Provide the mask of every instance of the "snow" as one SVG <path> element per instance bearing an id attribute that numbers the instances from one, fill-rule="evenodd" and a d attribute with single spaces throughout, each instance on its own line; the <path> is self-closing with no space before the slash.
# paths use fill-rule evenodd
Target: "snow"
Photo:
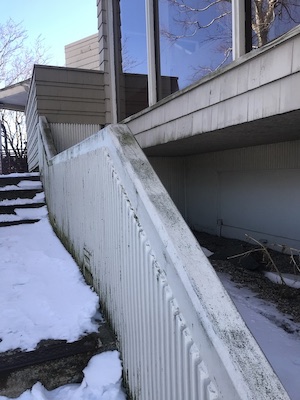
<path id="1" fill-rule="evenodd" d="M 3 179 L 7 178 L 24 177 L 35 177 L 40 176 L 40 173 L 38 172 L 35 173 L 33 172 L 29 173 L 18 173 L 4 174 L 0 174 L 0 179 L 3 178 Z"/>
<path id="2" fill-rule="evenodd" d="M 95 292 L 85 283 L 76 263 L 53 232 L 43 206 L 43 216 L 40 209 L 32 209 L 32 218 L 42 218 L 38 223 L 4 227 L 0 227 L 0 346 L 0 352 L 19 348 L 25 351 L 32 351 L 42 339 L 59 339 L 71 342 L 77 340 L 85 334 L 97 331 L 99 327 L 95 321 L 99 321 L 99 299 Z M 39 381 L 31 389 L 24 392 L 18 399 L 25 400 L 122 400 L 126 398 L 121 387 L 122 367 L 118 351 L 101 353 L 92 357 L 84 371 L 84 378 L 81 384 L 71 384 L 63 386 L 51 391 L 46 390 Z M 4 396 L 0 396 L 0 400 L 9 400 Z"/>
<path id="3" fill-rule="evenodd" d="M 300 367 L 299 324 L 295 324 L 288 316 L 280 313 L 275 306 L 263 300 L 256 297 L 257 295 L 248 289 L 232 282 L 227 274 L 219 273 L 218 275 L 248 327 L 257 341 L 292 400 L 299 400 L 300 386 Z M 282 327 L 286 327 L 291 333 L 286 332 Z"/>
<path id="4" fill-rule="evenodd" d="M 41 193 L 37 193 L 32 199 L 16 198 L 18 199 L 7 199 L 0 201 L 0 206 L 14 205 L 33 204 L 46 201 L 45 200 L 45 197 L 44 192 L 39 192 Z"/>
<path id="5" fill-rule="evenodd" d="M 201 248 L 206 257 L 209 257 L 214 254 L 214 253 L 209 250 L 206 248 L 201 246 Z"/>
<path id="6" fill-rule="evenodd" d="M 300 276 L 295 275 L 291 274 L 283 273 L 280 278 L 279 273 L 271 272 L 265 272 L 265 276 L 274 283 L 281 284 L 282 284 L 282 282 L 281 277 L 285 283 L 287 285 L 294 288 L 300 288 Z"/>
<path id="7" fill-rule="evenodd" d="M 92 357 L 87 366 L 83 371 L 84 377 L 81 384 L 67 384 L 51 391 L 46 390 L 41 383 L 37 382 L 31 389 L 24 392 L 17 400 L 125 400 L 126 398 L 121 387 L 121 379 L 122 367 L 117 350 L 112 352 L 106 352 Z M 0 400 L 8 400 L 8 398 L 0 395 Z"/>
<path id="8" fill-rule="evenodd" d="M 20 181 L 17 185 L 5 185 L 7 186 L 0 187 L 0 191 L 20 190 L 25 190 L 40 189 L 42 188 L 42 184 L 40 181 L 22 180 L 24 181 Z"/>
<path id="9" fill-rule="evenodd" d="M 0 228 L 0 245 L 1 249 L 0 270 L 1 277 L 0 304 L 0 339 L 0 351 L 19 348 L 26 350 L 33 350 L 41 339 L 64 339 L 68 341 L 76 341 L 83 333 L 96 331 L 97 327 L 92 319 L 98 308 L 98 297 L 85 283 L 73 259 L 66 251 L 54 233 L 47 219 L 43 218 L 42 220 L 34 224 L 6 227 Z"/>
<path id="10" fill-rule="evenodd" d="M 71 343 L 86 333 L 96 331 L 97 327 L 95 320 L 98 313 L 98 297 L 85 283 L 75 262 L 55 235 L 46 216 L 46 210 L 43 206 L 42 216 L 39 209 L 32 209 L 32 218 L 43 218 L 37 223 L 6 227 L 0 227 L 0 351 L 19 348 L 28 351 L 33 350 L 41 339 L 64 339 Z M 299 328 L 288 316 L 282 314 L 272 305 L 260 299 L 248 289 L 232 282 L 227 274 L 219 274 L 220 278 L 235 304 L 290 396 L 292 400 L 299 400 L 300 386 L 300 361 Z M 124 400 L 125 396 L 121 389 L 121 364 L 118 352 L 107 352 L 93 357 L 84 371 L 83 383 L 63 386 L 52 391 L 47 391 L 39 382 L 20 396 L 20 400 Z M 8 400 L 5 396 L 0 396 L 0 400 Z M 22 214 L 23 210 L 18 209 L 17 213 Z M 289 334 L 282 328 L 288 328 Z M 202 249 L 209 256 L 207 249 Z"/>
<path id="11" fill-rule="evenodd" d="M 29 219 L 38 219 L 47 216 L 48 212 L 47 211 L 47 206 L 41 206 L 43 207 L 33 208 L 22 208 L 18 209 L 18 208 L 14 209 L 16 215 L 12 214 L 0 214 L 0 222 L 6 222 L 19 221 Z"/>

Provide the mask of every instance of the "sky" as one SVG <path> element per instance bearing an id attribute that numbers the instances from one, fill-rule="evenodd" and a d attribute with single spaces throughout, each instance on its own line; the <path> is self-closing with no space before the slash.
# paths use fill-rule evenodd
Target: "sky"
<path id="1" fill-rule="evenodd" d="M 97 9 L 96 0 L 52 0 L 48 2 L 40 0 L 15 0 L 3 2 L 0 14 L 0 20 L 1 24 L 5 23 L 9 18 L 13 19 L 16 23 L 22 23 L 22 25 L 27 31 L 29 40 L 32 44 L 40 34 L 44 40 L 45 47 L 49 49 L 49 55 L 52 56 L 47 64 L 52 65 L 64 66 L 65 62 L 64 50 L 64 46 L 78 40 L 91 35 L 97 33 Z"/>

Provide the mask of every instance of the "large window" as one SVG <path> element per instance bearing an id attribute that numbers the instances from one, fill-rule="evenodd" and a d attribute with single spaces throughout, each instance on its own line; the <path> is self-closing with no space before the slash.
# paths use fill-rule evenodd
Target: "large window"
<path id="1" fill-rule="evenodd" d="M 300 0 L 119 0 L 120 21 L 118 25 L 121 45 L 118 78 L 119 120 L 135 113 L 176 91 L 184 88 L 208 74 L 223 67 L 231 62 L 234 46 L 234 59 L 248 51 L 261 47 L 285 33 L 300 23 Z M 232 14 L 234 14 L 234 29 L 232 25 Z"/>
<path id="2" fill-rule="evenodd" d="M 172 89 L 176 89 L 175 80 L 179 89 L 183 88 L 187 86 L 207 74 L 228 63 L 232 60 L 232 54 L 231 1 L 189 0 L 159 0 L 160 63 L 161 73 L 163 77 L 170 76 Z M 162 78 L 162 87 L 163 83 L 164 78 Z"/>
<path id="3" fill-rule="evenodd" d="M 148 78 L 146 32 L 145 11 L 145 0 L 120 0 L 120 13 L 121 27 L 120 31 L 121 39 L 121 67 L 119 70 L 119 95 L 121 99 L 119 111 L 119 120 L 140 111 L 148 106 Z"/>

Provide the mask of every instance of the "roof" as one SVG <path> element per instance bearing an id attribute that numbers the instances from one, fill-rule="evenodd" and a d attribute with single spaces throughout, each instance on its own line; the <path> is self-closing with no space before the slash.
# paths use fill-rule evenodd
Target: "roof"
<path id="1" fill-rule="evenodd" d="M 23 81 L 6 87 L 0 90 L 0 108 L 18 111 L 24 111 L 28 96 L 30 83 L 30 79 L 28 79 Z"/>

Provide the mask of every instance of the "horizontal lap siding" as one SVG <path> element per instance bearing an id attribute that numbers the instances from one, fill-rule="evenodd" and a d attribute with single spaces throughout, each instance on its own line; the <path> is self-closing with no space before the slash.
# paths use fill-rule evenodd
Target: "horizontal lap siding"
<path id="1" fill-rule="evenodd" d="M 41 67 L 37 66 L 35 69 L 35 78 L 37 107 L 39 115 L 46 117 L 49 122 L 70 123 L 105 124 L 105 117 L 104 88 L 103 73 L 94 71 L 81 70 L 77 70 L 69 68 Z"/>

